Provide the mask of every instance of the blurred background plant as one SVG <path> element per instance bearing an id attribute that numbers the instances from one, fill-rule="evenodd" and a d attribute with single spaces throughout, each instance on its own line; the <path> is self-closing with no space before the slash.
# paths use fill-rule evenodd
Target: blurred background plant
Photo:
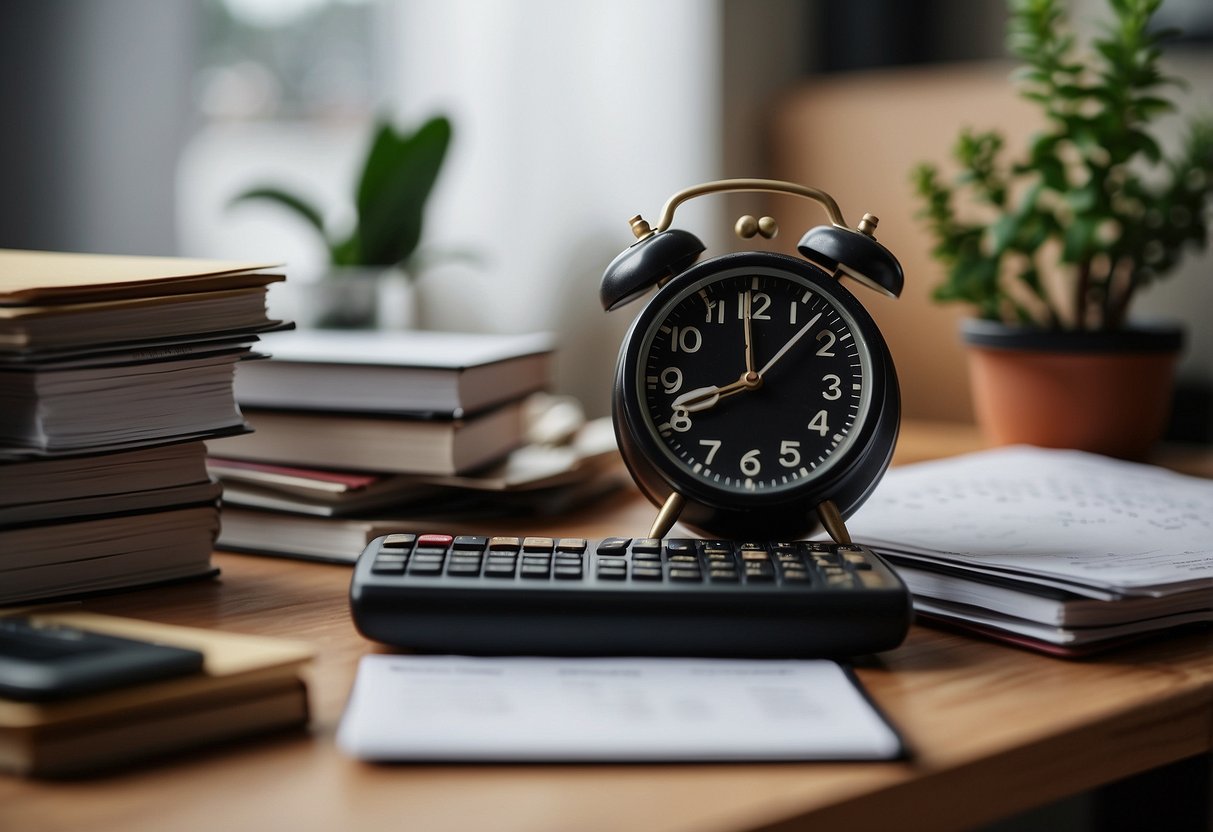
<path id="1" fill-rule="evenodd" d="M 1050 126 L 1035 136 L 1024 159 L 1008 164 L 1002 160 L 1004 141 L 999 132 L 962 130 L 953 151 L 961 171 L 948 185 L 933 164 L 919 164 L 912 176 L 924 210 L 920 211 L 935 239 L 934 257 L 947 267 L 946 280 L 934 290 L 935 300 L 971 302 L 982 318 L 1049 328 L 1117 330 L 1124 327 L 1135 292 L 1174 269 L 1188 246 L 1200 249 L 1207 244 L 1208 224 L 1205 212 L 1213 186 L 1213 121 L 1207 117 L 1190 120 L 1182 148 L 1168 157 L 1147 130 L 1159 117 L 1175 108 L 1159 91 L 1184 84 L 1160 71 L 1163 42 L 1176 30 L 1153 30 L 1150 23 L 1162 0 L 1107 0 L 1113 17 L 1092 40 L 1090 54 L 1080 54 L 1061 0 L 1011 0 L 1007 47 L 1025 64 L 1019 72 L 1022 97 L 1041 106 Z M 979 219 L 961 219 L 955 206 L 962 196 L 973 204 Z M 1049 277 L 1061 272 L 1069 288 L 1059 291 Z"/>
<path id="2" fill-rule="evenodd" d="M 359 176 L 354 197 L 357 221 L 349 233 L 337 233 L 328 228 L 321 210 L 305 198 L 279 187 L 263 185 L 247 189 L 232 199 L 231 205 L 263 199 L 282 206 L 295 214 L 321 235 L 333 267 L 399 266 L 405 274 L 415 274 L 418 269 L 418 249 L 422 234 L 425 207 L 442 167 L 452 136 L 451 121 L 444 116 L 434 116 L 412 132 L 402 132 L 385 119 L 379 120 Z M 340 267 L 329 272 L 334 275 L 343 274 Z"/>

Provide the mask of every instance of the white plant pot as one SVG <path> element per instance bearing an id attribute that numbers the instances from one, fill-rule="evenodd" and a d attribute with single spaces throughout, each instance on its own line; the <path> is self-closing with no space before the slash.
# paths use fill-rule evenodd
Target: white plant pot
<path id="1" fill-rule="evenodd" d="M 391 329 L 398 330 L 416 328 L 419 319 L 416 284 L 400 268 L 356 267 L 342 267 L 288 276 L 286 283 L 273 285 L 270 296 L 270 313 L 272 317 L 293 321 L 299 329 Z"/>

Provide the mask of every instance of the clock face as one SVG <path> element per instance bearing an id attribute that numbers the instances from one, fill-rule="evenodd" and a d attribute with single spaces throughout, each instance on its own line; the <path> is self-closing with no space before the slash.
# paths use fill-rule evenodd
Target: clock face
<path id="1" fill-rule="evenodd" d="M 873 361 L 856 319 L 821 285 L 832 279 L 823 275 L 821 283 L 783 269 L 752 265 L 722 271 L 691 283 L 660 306 L 643 333 L 634 379 L 645 427 L 652 442 L 673 466 L 705 488 L 740 495 L 780 495 L 815 481 L 833 465 L 854 442 L 870 406 Z"/>

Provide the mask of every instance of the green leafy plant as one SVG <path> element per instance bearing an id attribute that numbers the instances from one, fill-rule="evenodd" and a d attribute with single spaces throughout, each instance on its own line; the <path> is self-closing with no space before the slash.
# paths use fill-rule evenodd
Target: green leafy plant
<path id="1" fill-rule="evenodd" d="M 935 246 L 932 254 L 947 267 L 947 278 L 933 293 L 937 300 L 973 303 L 981 317 L 1032 326 L 1113 330 L 1124 327 L 1134 293 L 1176 267 L 1186 247 L 1204 248 L 1209 234 L 1205 212 L 1213 186 L 1213 123 L 1206 118 L 1189 121 L 1183 147 L 1169 158 L 1146 129 L 1174 106 L 1159 90 L 1182 84 L 1159 69 L 1163 40 L 1174 33 L 1150 29 L 1150 20 L 1162 0 L 1108 0 L 1114 18 L 1091 43 L 1095 54 L 1079 55 L 1060 0 L 1011 0 L 1008 46 L 1024 64 L 1019 73 L 1022 96 L 1042 107 L 1048 127 L 1033 138 L 1024 158 L 1009 164 L 1002 160 L 1004 141 L 998 132 L 963 129 L 953 150 L 961 172 L 946 184 L 933 164 L 920 164 L 912 175 Z M 959 218 L 954 204 L 962 193 L 972 201 L 976 219 Z M 1070 297 L 1057 297 L 1057 287 L 1045 274 L 1063 273 Z"/>
<path id="2" fill-rule="evenodd" d="M 451 140 L 452 128 L 448 118 L 437 116 L 425 122 L 414 133 L 402 133 L 385 120 L 378 123 L 358 181 L 355 197 L 357 224 L 347 235 L 335 236 L 327 229 L 321 212 L 305 199 L 276 187 L 266 186 L 252 188 L 234 197 L 232 204 L 255 200 L 267 200 L 286 207 L 316 229 L 323 238 L 333 266 L 391 266 L 408 263 L 415 258 L 421 237 L 425 206 L 441 168 Z"/>

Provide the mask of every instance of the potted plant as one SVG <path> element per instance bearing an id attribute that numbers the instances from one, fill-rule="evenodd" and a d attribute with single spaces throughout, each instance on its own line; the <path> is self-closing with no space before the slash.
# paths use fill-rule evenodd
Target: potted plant
<path id="1" fill-rule="evenodd" d="M 342 327 L 372 327 L 377 320 L 376 307 L 385 273 L 412 289 L 425 207 L 446 155 L 453 132 L 449 119 L 436 115 L 411 133 L 398 131 L 388 120 L 379 121 L 360 173 L 354 198 L 357 222 L 348 233 L 337 234 L 327 227 L 321 212 L 306 199 L 274 186 L 257 186 L 236 196 L 231 204 L 264 199 L 287 208 L 315 229 L 321 236 L 329 256 L 329 267 L 321 281 L 314 285 L 317 296 L 310 311 L 317 326 Z M 397 294 L 396 303 L 409 305 L 409 310 L 395 309 L 395 317 L 407 325 L 414 316 L 412 291 Z"/>
<path id="2" fill-rule="evenodd" d="M 1159 91 L 1180 82 L 1158 68 L 1166 32 L 1152 31 L 1149 21 L 1162 0 L 1109 0 L 1112 19 L 1081 55 L 1060 0 L 1011 0 L 1008 45 L 1024 65 L 1019 74 L 1023 97 L 1041 106 L 1047 124 L 1017 161 L 1006 163 L 999 133 L 962 130 L 953 151 L 961 172 L 946 184 L 933 164 L 920 164 L 912 176 L 934 244 L 933 254 L 946 268 L 946 280 L 934 290 L 936 300 L 970 302 L 979 316 L 964 322 L 977 416 L 993 442 L 1079 448 L 1129 458 L 1142 458 L 1161 433 L 1169 409 L 1173 371 L 1183 339 L 1179 327 L 1149 327 L 1130 321 L 1131 302 L 1139 291 L 1172 270 L 1187 248 L 1204 248 L 1208 234 L 1206 208 L 1213 185 L 1213 123 L 1204 118 L 1189 121 L 1182 148 L 1168 156 L 1150 134 L 1150 126 L 1174 107 Z M 971 201 L 962 219 L 956 206 L 962 193 Z"/>

